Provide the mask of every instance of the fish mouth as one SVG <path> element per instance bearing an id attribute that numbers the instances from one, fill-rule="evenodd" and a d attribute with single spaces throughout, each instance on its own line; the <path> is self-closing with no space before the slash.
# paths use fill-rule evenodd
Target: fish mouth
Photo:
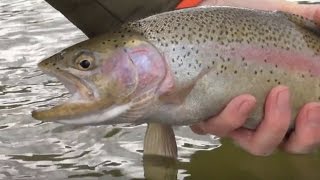
<path id="1" fill-rule="evenodd" d="M 71 119 L 91 112 L 97 109 L 101 108 L 101 106 L 109 106 L 113 103 L 106 101 L 103 103 L 99 102 L 95 96 L 93 89 L 83 80 L 66 71 L 58 69 L 53 70 L 49 70 L 45 68 L 40 67 L 44 72 L 50 75 L 55 77 L 62 82 L 63 85 L 70 91 L 71 97 L 66 101 L 62 103 L 47 109 L 38 110 L 32 111 L 32 117 L 38 120 L 45 121 L 57 121 L 61 119 Z"/>

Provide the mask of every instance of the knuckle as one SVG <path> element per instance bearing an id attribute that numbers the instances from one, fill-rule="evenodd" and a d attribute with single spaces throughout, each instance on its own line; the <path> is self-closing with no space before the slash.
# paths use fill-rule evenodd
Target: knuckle
<path id="1" fill-rule="evenodd" d="M 231 117 L 220 115 L 222 116 L 217 117 L 216 122 L 215 124 L 211 126 L 211 131 L 212 133 L 221 137 L 224 137 L 232 131 L 238 128 L 239 128 L 239 126 L 236 122 L 231 119 L 229 118 Z"/>
<path id="2" fill-rule="evenodd" d="M 319 23 L 320 21 L 320 9 L 318 8 L 317 8 L 314 10 L 313 17 L 312 19 Z"/>

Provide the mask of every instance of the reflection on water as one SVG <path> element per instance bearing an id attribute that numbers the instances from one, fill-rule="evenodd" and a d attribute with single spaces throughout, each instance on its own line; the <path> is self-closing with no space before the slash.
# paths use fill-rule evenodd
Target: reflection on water
<path id="1" fill-rule="evenodd" d="M 203 136 L 194 135 L 188 128 L 176 128 L 176 132 L 179 149 L 179 160 L 175 161 L 153 157 L 146 157 L 142 163 L 142 146 L 145 126 L 129 126 L 123 127 L 109 126 L 91 127 L 69 126 L 50 123 L 41 123 L 32 119 L 29 112 L 33 109 L 55 103 L 69 96 L 61 84 L 54 79 L 46 76 L 36 68 L 36 64 L 42 59 L 68 46 L 87 38 L 55 10 L 41 0 L 0 0 L 0 7 L 0 144 L 0 179 L 63 179 L 67 178 L 80 179 L 126 179 L 150 177 L 154 179 L 176 179 L 211 179 L 215 178 L 224 179 L 244 178 L 249 179 L 283 179 L 287 177 L 294 179 L 320 179 L 317 169 L 320 165 L 319 155 L 303 156 L 292 156 L 279 153 L 269 158 L 259 158 L 248 155 L 228 142 L 221 149 L 218 140 Z"/>

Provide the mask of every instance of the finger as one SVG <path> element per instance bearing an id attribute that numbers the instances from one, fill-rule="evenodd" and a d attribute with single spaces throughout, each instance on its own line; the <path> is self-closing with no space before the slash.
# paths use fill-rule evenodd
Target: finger
<path id="1" fill-rule="evenodd" d="M 249 152 L 255 155 L 265 156 L 271 154 L 277 147 L 282 141 L 287 131 L 290 124 L 291 117 L 290 100 L 290 95 L 287 87 L 283 86 L 277 86 L 271 90 L 267 98 L 265 106 L 265 115 L 263 120 L 255 132 L 245 129 L 240 129 L 236 131 L 231 133 L 229 136 L 233 139 L 243 148 Z"/>
<path id="2" fill-rule="evenodd" d="M 256 102 L 255 98 L 251 95 L 245 94 L 246 95 L 241 95 L 233 99 L 220 114 L 212 118 L 207 121 L 201 122 L 196 126 L 196 128 L 200 128 L 203 132 L 204 133 L 208 133 L 223 137 L 230 132 L 242 126 L 245 122 L 249 114 L 254 107 Z"/>
<path id="3" fill-rule="evenodd" d="M 320 144 L 320 103 L 310 103 L 306 105 L 305 105 L 297 116 L 295 130 L 291 135 L 288 140 L 283 146 L 284 149 L 289 152 L 294 153 L 304 154 L 305 153 L 309 153 L 316 149 Z"/>
<path id="4" fill-rule="evenodd" d="M 242 7 L 258 9 L 263 10 L 279 10 L 288 12 L 301 15 L 312 20 L 314 20 L 319 23 L 320 23 L 320 5 L 302 5 L 295 2 L 291 2 L 283 0 L 264 0 L 263 3 L 259 3 L 258 4 L 256 0 L 206 0 L 200 5 L 214 5 L 225 6 Z"/>
<path id="5" fill-rule="evenodd" d="M 285 4 L 289 3 L 288 2 L 281 0 L 263 0 L 263 3 L 256 2 L 258 1 L 256 0 L 205 0 L 200 4 L 203 5 L 213 5 L 224 6 L 241 7 L 252 8 L 256 9 L 269 10 L 274 10 L 278 9 Z"/>
<path id="6" fill-rule="evenodd" d="M 287 3 L 288 4 L 284 4 L 280 9 L 281 10 L 292 13 L 301 15 L 311 20 L 313 20 L 318 23 L 320 23 L 320 5 L 301 5 L 297 4 Z"/>

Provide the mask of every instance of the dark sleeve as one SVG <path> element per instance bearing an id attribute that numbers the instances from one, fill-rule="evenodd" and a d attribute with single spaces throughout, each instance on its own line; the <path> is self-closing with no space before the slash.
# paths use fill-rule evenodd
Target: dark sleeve
<path id="1" fill-rule="evenodd" d="M 133 20 L 151 15 L 157 13 L 172 10 L 176 7 L 180 0 L 45 0 L 52 6 L 59 11 L 70 21 L 86 34 L 89 38 L 106 32 L 112 28 L 116 27 L 127 21 Z"/>

